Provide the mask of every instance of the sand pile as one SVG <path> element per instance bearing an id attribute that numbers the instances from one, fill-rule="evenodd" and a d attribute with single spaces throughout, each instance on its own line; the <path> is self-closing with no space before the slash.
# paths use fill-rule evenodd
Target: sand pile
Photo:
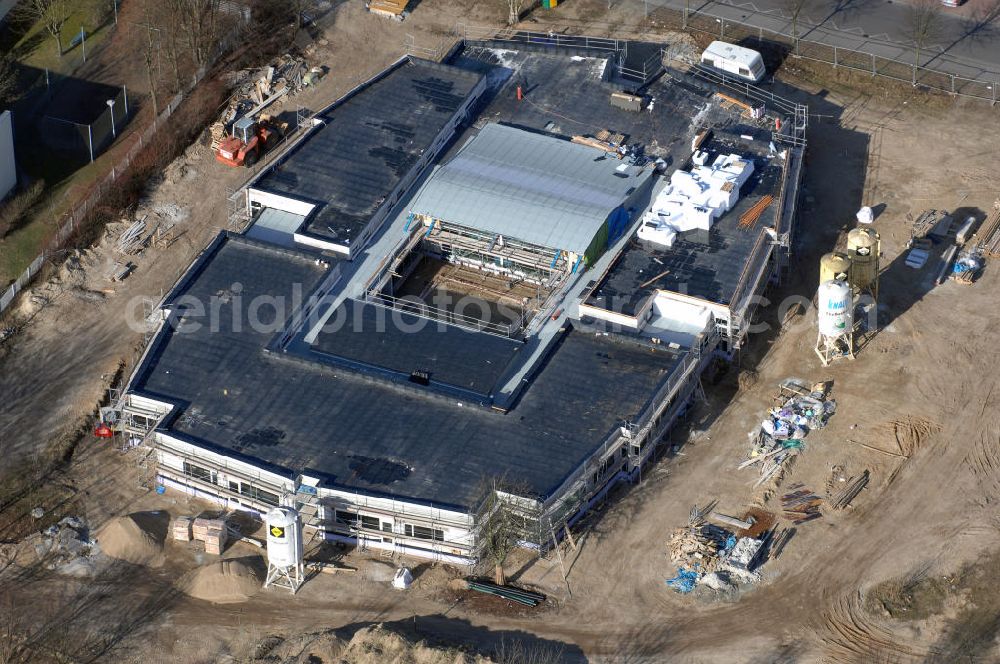
<path id="1" fill-rule="evenodd" d="M 114 519 L 98 531 L 97 540 L 102 551 L 110 557 L 136 564 L 158 567 L 164 563 L 163 547 L 170 516 L 164 512 L 139 512 Z"/>
<path id="2" fill-rule="evenodd" d="M 262 581 L 254 568 L 240 560 L 232 559 L 218 561 L 194 570 L 183 577 L 179 583 L 181 590 L 191 597 L 219 604 L 244 602 L 261 589 Z"/>
<path id="3" fill-rule="evenodd" d="M 476 655 L 471 655 L 454 648 L 440 648 L 432 647 L 422 642 L 412 643 L 402 636 L 379 624 L 358 630 L 340 654 L 339 661 L 348 664 L 381 664 L 385 662 L 397 662 L 409 664 L 492 664 L 492 660 Z M 532 661 L 526 658 L 518 661 Z M 538 661 L 557 661 L 554 659 Z"/>

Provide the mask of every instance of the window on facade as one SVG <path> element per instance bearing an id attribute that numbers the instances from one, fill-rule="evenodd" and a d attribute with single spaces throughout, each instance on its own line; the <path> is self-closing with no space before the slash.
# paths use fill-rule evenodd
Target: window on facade
<path id="1" fill-rule="evenodd" d="M 335 521 L 346 526 L 355 527 L 360 526 L 361 528 L 378 531 L 380 528 L 380 521 L 378 517 L 360 515 L 355 512 L 337 509 L 335 516 Z"/>
<path id="2" fill-rule="evenodd" d="M 258 502 L 268 504 L 275 506 L 279 506 L 279 495 L 264 490 L 247 483 L 240 483 L 240 494 Z"/>
<path id="3" fill-rule="evenodd" d="M 344 525 L 353 526 L 357 524 L 358 514 L 353 512 L 337 509 L 335 515 L 336 522 Z"/>
<path id="4" fill-rule="evenodd" d="M 740 75 L 745 76 L 749 76 L 750 74 L 750 70 L 744 67 L 739 67 L 739 71 Z"/>
<path id="5" fill-rule="evenodd" d="M 382 531 L 391 533 L 393 530 L 392 523 L 388 522 L 382 522 Z"/>
<path id="6" fill-rule="evenodd" d="M 148 431 L 154 427 L 157 419 L 130 413 L 128 415 L 130 427 L 131 427 Z"/>
<path id="7" fill-rule="evenodd" d="M 217 477 L 216 473 L 214 472 L 199 466 L 191 464 L 185 461 L 183 464 L 183 471 L 185 475 L 210 483 L 215 484 Z"/>
<path id="8" fill-rule="evenodd" d="M 229 490 L 236 493 L 239 493 L 239 483 L 235 481 L 230 481 L 228 482 Z"/>
<path id="9" fill-rule="evenodd" d="M 407 536 L 422 539 L 438 541 L 444 541 L 444 534 L 443 530 L 405 524 L 404 529 L 404 534 Z"/>

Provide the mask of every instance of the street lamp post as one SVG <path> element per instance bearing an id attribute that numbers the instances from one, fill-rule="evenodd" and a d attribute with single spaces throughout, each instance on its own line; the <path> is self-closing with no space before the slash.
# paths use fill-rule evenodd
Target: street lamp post
<path id="1" fill-rule="evenodd" d="M 114 109 L 115 99 L 108 99 L 106 102 L 110 109 L 111 125 L 112 130 L 113 138 L 116 138 L 116 129 L 115 125 L 113 107 Z"/>

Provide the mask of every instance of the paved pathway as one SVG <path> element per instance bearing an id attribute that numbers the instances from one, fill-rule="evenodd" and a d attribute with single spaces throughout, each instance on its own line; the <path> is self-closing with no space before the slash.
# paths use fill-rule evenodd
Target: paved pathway
<path id="1" fill-rule="evenodd" d="M 798 22 L 798 31 L 802 39 L 865 52 L 910 63 L 914 55 L 912 40 L 908 37 L 911 8 L 900 0 L 889 2 L 882 0 L 807 0 Z M 989 82 L 1000 81 L 1000 5 L 993 12 L 994 18 L 988 22 L 983 16 L 991 6 L 998 5 L 997 0 L 971 0 L 959 10 L 942 7 L 938 33 L 921 56 L 921 64 L 937 71 Z M 690 0 L 689 9 L 775 33 L 792 34 L 792 26 L 783 0 L 756 0 L 744 2 L 737 0 Z M 686 0 L 644 0 L 651 12 L 658 5 L 683 11 Z M 635 3 L 643 0 L 628 0 Z"/>

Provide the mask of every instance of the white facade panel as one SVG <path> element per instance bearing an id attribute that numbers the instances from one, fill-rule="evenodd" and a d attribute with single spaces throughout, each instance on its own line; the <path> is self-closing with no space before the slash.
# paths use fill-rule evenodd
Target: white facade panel
<path id="1" fill-rule="evenodd" d="M 10 111 L 4 111 L 0 116 L 0 199 L 4 198 L 17 184 L 17 172 L 14 148 L 12 123 Z"/>
<path id="2" fill-rule="evenodd" d="M 248 191 L 248 201 L 251 205 L 256 204 L 302 216 L 306 216 L 315 208 L 314 204 L 302 201 L 282 195 L 251 188 Z"/>

